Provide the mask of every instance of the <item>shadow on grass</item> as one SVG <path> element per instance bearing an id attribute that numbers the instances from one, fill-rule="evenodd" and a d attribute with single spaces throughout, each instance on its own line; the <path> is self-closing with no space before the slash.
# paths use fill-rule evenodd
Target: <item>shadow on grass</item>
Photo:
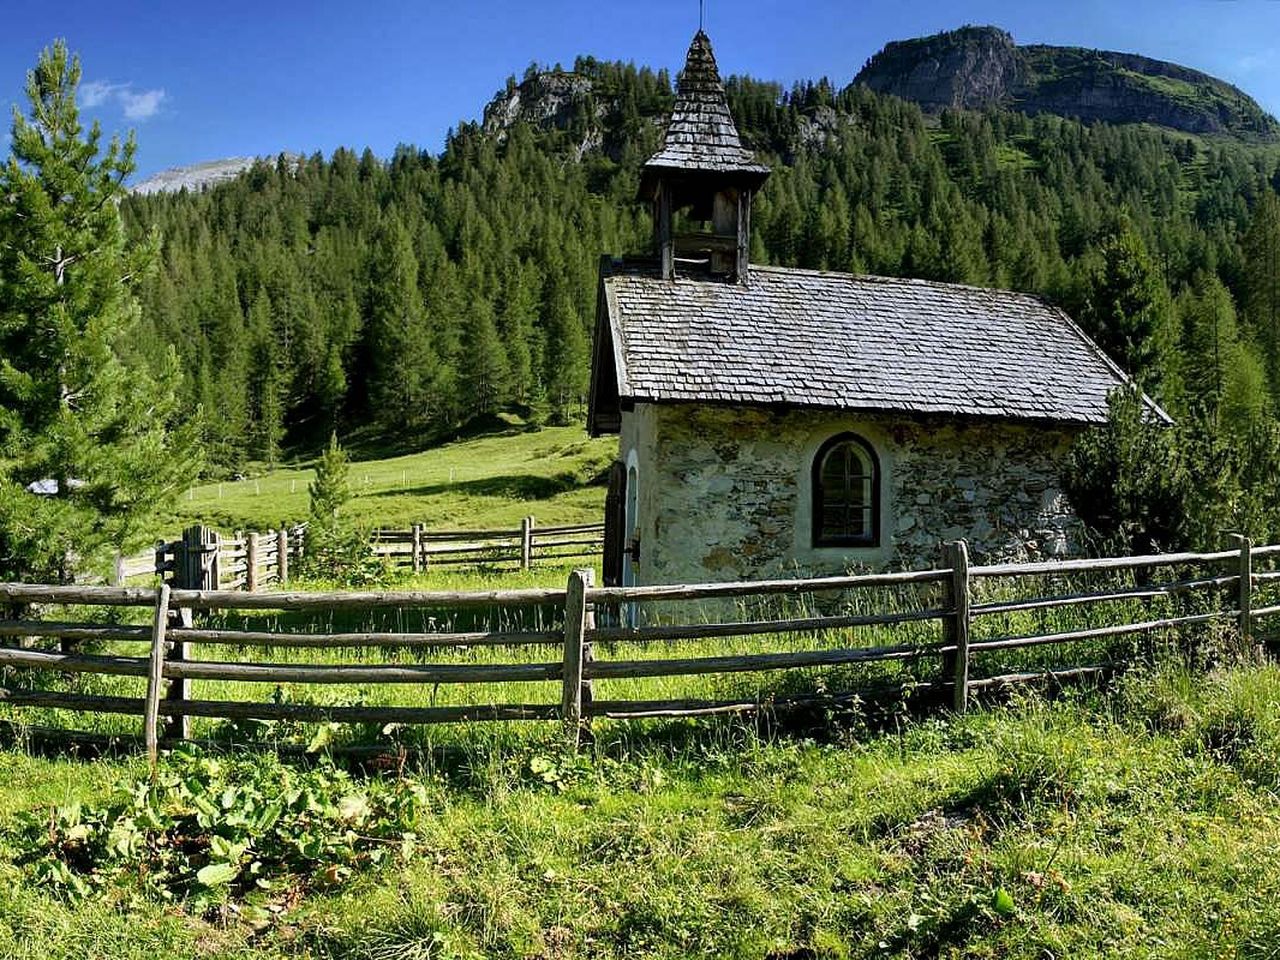
<path id="1" fill-rule="evenodd" d="M 457 441 L 490 437 L 509 437 L 541 430 L 540 425 L 500 416 L 476 417 L 460 428 L 445 431 L 420 429 L 399 434 L 388 434 L 385 429 L 369 426 L 352 431 L 342 436 L 344 447 L 357 460 L 381 459 L 418 453 Z M 327 435 L 322 439 L 327 442 Z"/>
<path id="2" fill-rule="evenodd" d="M 451 482 L 442 482 L 392 489 L 379 490 L 366 495 L 370 497 L 413 496 L 425 497 L 451 493 L 495 497 L 510 500 L 543 500 L 590 485 L 578 474 L 567 471 L 550 476 L 540 476 L 529 474 L 515 474 Z"/>

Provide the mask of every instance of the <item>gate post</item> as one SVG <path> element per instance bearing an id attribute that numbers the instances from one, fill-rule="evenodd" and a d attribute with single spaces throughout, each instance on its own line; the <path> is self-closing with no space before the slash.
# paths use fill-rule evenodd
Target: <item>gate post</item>
<path id="1" fill-rule="evenodd" d="M 220 578 L 220 557 L 219 534 L 207 526 L 195 525 L 184 530 L 182 539 L 174 544 L 174 585 L 176 589 L 206 591 L 218 589 Z M 189 739 L 191 730 L 191 722 L 188 716 L 169 716 L 164 726 L 163 740 Z M 169 629 L 191 629 L 194 625 L 192 608 L 171 603 L 169 610 Z M 174 679 L 169 682 L 165 700 L 182 701 L 190 699 L 190 681 L 186 679 Z M 169 643 L 168 658 L 170 662 L 189 660 L 191 652 L 190 642 L 182 640 Z"/>
<path id="2" fill-rule="evenodd" d="M 282 585 L 287 584 L 289 579 L 289 534 L 287 526 L 282 526 L 277 532 L 277 580 Z"/>
<path id="3" fill-rule="evenodd" d="M 259 542 L 259 534 L 255 531 L 250 531 L 245 536 L 245 563 L 246 567 L 245 582 L 245 590 L 251 593 L 257 591 L 258 585 Z"/>

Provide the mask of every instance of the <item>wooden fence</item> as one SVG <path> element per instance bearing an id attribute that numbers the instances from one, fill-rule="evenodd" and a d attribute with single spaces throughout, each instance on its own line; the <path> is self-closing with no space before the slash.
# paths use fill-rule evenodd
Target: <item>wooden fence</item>
<path id="1" fill-rule="evenodd" d="M 601 554 L 604 529 L 603 523 L 538 527 L 533 517 L 525 517 L 520 528 L 509 530 L 432 530 L 419 523 L 406 530 L 376 530 L 370 537 L 374 555 L 397 567 L 410 567 L 416 574 L 438 565 L 503 564 L 527 571 L 540 562 L 558 563 Z M 177 540 L 157 543 L 153 553 L 117 559 L 112 585 L 123 586 L 130 578 L 151 575 L 167 580 L 184 566 L 183 556 L 193 552 L 206 556 L 206 578 L 179 580 L 178 585 L 255 592 L 268 585 L 287 583 L 305 549 L 306 526 L 299 525 L 274 531 L 238 532 L 227 538 L 208 527 L 191 527 Z"/>
<path id="2" fill-rule="evenodd" d="M 767 709 L 775 710 L 854 693 L 800 694 L 769 699 L 596 699 L 592 683 L 624 679 L 796 670 L 935 658 L 944 666 L 933 686 L 962 712 L 976 690 L 1045 677 L 1079 677 L 1104 672 L 1115 664 L 1074 665 L 974 677 L 973 670 L 992 654 L 1220 623 L 1248 650 L 1257 623 L 1280 613 L 1280 603 L 1258 603 L 1268 585 L 1280 580 L 1278 569 L 1255 569 L 1255 561 L 1280 559 L 1280 546 L 1255 547 L 1243 537 L 1232 550 L 1039 563 L 970 566 L 964 543 L 949 544 L 945 568 L 827 578 L 709 584 L 597 588 L 591 570 L 574 571 L 565 588 L 478 592 L 258 593 L 185 589 L 0 584 L 1 638 L 19 639 L 18 647 L 0 647 L 0 667 L 60 674 L 96 674 L 146 678 L 144 698 L 0 686 L 0 704 L 141 715 L 144 740 L 153 757 L 163 739 L 186 737 L 190 717 L 413 724 L 525 720 L 559 721 L 573 744 L 593 718 L 683 717 Z M 352 706 L 191 698 L 189 684 L 194 680 L 313 684 L 410 684 L 428 690 L 434 685 L 528 682 L 555 685 L 559 693 L 540 702 L 447 706 Z M 379 632 L 296 632 L 196 625 L 193 618 L 209 611 L 366 611 L 415 608 L 498 611 L 497 623 L 512 622 L 508 613 L 532 607 L 555 609 L 558 626 L 552 629 L 493 628 Z M 1163 598 L 1193 598 L 1196 603 L 1164 615 L 1066 631 L 973 638 L 973 627 L 987 617 Z M 355 648 L 362 654 L 395 647 L 431 651 L 498 647 L 508 651 L 530 647 L 558 648 L 559 656 L 530 661 L 428 663 L 268 663 L 246 658 L 253 648 Z M 698 619 L 686 610 L 690 601 L 716 611 L 726 602 L 807 596 L 877 596 L 923 585 L 940 598 L 935 606 L 854 613 L 856 608 L 761 619 Z M 845 645 L 818 649 L 775 649 L 723 656 L 673 656 L 682 642 L 719 638 L 833 635 Z M 125 626 L 78 620 L 49 620 L 49 604 L 76 611 L 86 607 L 142 607 L 151 609 L 150 625 Z M 922 622 L 938 625 L 937 640 L 873 646 L 849 645 L 850 633 Z M 977 585 L 996 580 L 1033 585 L 1030 596 L 973 603 Z M 107 655 L 66 649 L 85 642 L 131 641 L 149 644 L 148 656 Z M 1069 588 L 1076 574 L 1130 572 L 1134 583 L 1086 591 Z M 621 607 L 655 605 L 632 626 L 622 626 Z M 214 647 L 241 657 L 231 661 L 194 658 L 197 643 L 203 653 Z M 663 655 L 647 660 L 625 652 L 651 643 L 663 644 Z M 61 652 L 32 646 L 55 637 L 62 642 Z M 679 602 L 687 612 L 673 623 L 666 612 Z"/>
<path id="3" fill-rule="evenodd" d="M 415 574 L 436 565 L 472 565 L 480 563 L 511 563 L 526 571 L 540 561 L 556 562 L 600 555 L 603 545 L 604 523 L 537 527 L 534 516 L 523 518 L 520 528 L 505 530 L 433 530 L 422 524 L 415 524 L 408 530 L 378 530 L 372 536 L 375 553 L 396 565 L 413 567 Z"/>

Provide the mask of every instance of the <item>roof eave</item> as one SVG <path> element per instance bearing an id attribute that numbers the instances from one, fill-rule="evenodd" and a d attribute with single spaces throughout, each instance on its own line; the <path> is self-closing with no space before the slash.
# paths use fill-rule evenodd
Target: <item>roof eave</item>
<path id="1" fill-rule="evenodd" d="M 771 168 L 760 164 L 717 167 L 707 167 L 657 163 L 649 161 L 642 170 L 638 194 L 638 199 L 650 201 L 655 199 L 659 180 L 667 179 L 688 184 L 715 184 L 757 191 L 771 175 Z"/>
<path id="2" fill-rule="evenodd" d="M 871 405 L 838 405 L 785 400 L 757 401 L 738 399 L 686 397 L 660 397 L 651 395 L 620 393 L 620 405 L 624 410 L 641 403 L 659 406 L 681 406 L 747 407 L 788 411 L 821 411 L 834 414 L 863 415 L 919 420 L 934 418 L 953 419 L 972 422 L 986 422 L 1049 426 L 1061 429 L 1085 430 L 1105 425 L 1108 417 L 1070 417 L 1047 415 L 998 414 L 973 411 L 935 410 L 912 410 Z"/>

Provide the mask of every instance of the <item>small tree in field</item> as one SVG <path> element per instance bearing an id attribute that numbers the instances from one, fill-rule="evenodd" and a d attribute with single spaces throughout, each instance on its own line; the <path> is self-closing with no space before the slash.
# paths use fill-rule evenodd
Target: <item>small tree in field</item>
<path id="1" fill-rule="evenodd" d="M 154 533 L 154 515 L 200 469 L 192 430 L 179 425 L 176 358 L 171 350 L 159 371 L 126 366 L 120 353 L 139 315 L 133 289 L 153 257 L 154 244 L 131 244 L 127 240 L 117 205 L 127 192 L 123 182 L 134 169 L 134 140 L 112 139 L 103 151 L 98 124 L 84 132 L 75 102 L 81 67 L 62 41 L 43 52 L 27 79 L 28 115 L 14 110 L 11 153 L 0 170 L 0 579 L 71 580 L 75 572 L 113 549 L 128 550 Z M 29 492 L 34 481 L 44 494 Z"/>
<path id="2" fill-rule="evenodd" d="M 353 582 L 374 579 L 376 572 L 366 533 L 357 528 L 342 511 L 351 498 L 348 457 L 334 433 L 317 463 L 315 478 L 309 486 L 310 507 L 305 541 L 304 570 L 310 576 Z"/>

